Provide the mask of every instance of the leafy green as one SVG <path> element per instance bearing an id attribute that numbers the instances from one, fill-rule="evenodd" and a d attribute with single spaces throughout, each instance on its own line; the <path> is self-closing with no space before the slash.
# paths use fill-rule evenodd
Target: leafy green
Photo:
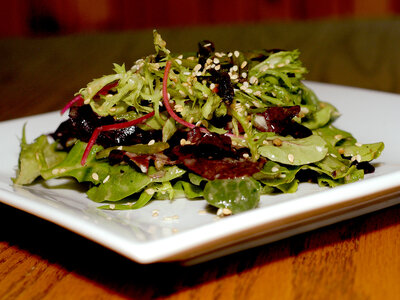
<path id="1" fill-rule="evenodd" d="M 273 142 L 264 144 L 258 148 L 259 154 L 273 161 L 289 165 L 304 165 L 322 160 L 326 155 L 328 151 L 325 141 L 318 135 L 312 135 L 308 137 L 299 139 L 292 138 L 280 137 L 281 145 L 279 146 L 274 145 Z"/>
<path id="2" fill-rule="evenodd" d="M 220 208 L 227 208 L 234 214 L 254 208 L 258 205 L 260 198 L 260 186 L 258 182 L 249 178 L 238 178 L 234 179 L 216 180 L 208 181 L 204 189 L 204 197 L 210 205 Z"/>
<path id="3" fill-rule="evenodd" d="M 42 170 L 52 167 L 65 158 L 66 153 L 61 151 L 57 151 L 57 143 L 49 144 L 47 136 L 43 135 L 39 136 L 33 143 L 27 145 L 25 131 L 25 127 L 24 125 L 21 142 L 21 151 L 19 157 L 17 176 L 13 180 L 14 184 L 21 185 L 31 184 L 36 178 L 40 176 Z"/>

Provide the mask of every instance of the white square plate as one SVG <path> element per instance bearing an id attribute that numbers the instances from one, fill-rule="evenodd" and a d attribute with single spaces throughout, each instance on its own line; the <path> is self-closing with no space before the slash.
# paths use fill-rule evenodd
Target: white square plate
<path id="1" fill-rule="evenodd" d="M 178 199 L 173 201 L 153 201 L 148 205 L 138 210 L 126 211 L 105 211 L 95 208 L 100 204 L 90 201 L 80 187 L 68 180 L 53 180 L 48 187 L 44 182 L 25 187 L 14 187 L 10 178 L 14 176 L 19 152 L 19 142 L 23 124 L 27 122 L 27 137 L 29 142 L 42 133 L 49 133 L 55 130 L 62 119 L 57 112 L 21 119 L 13 120 L 0 123 L 0 133 L 2 140 L 0 160 L 0 201 L 55 223 L 109 248 L 137 262 L 146 263 L 165 261 L 179 261 L 186 264 L 192 264 L 273 241 L 389 206 L 400 203 L 400 141 L 398 137 L 400 130 L 400 95 L 340 86 L 310 82 L 306 82 L 316 93 L 321 100 L 330 102 L 338 108 L 342 115 L 335 123 L 337 127 L 350 132 L 362 143 L 369 143 L 381 141 L 385 142 L 385 149 L 380 157 L 374 162 L 376 167 L 375 173 L 366 175 L 364 180 L 335 188 L 321 188 L 314 184 L 301 184 L 298 192 L 291 194 L 263 196 L 259 208 L 240 214 L 224 218 L 218 218 L 208 210 L 205 200 Z"/>

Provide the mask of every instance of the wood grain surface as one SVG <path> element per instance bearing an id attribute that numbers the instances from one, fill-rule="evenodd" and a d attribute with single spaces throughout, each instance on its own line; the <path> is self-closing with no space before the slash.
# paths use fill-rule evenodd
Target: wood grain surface
<path id="1" fill-rule="evenodd" d="M 396 206 L 280 241 L 189 267 L 173 263 L 140 265 L 58 226 L 0 203 L 0 299 L 231 299 L 400 299 L 400 205 Z M 350 85 L 399 93 L 400 51 L 400 24 L 398 20 L 363 20 L 365 21 L 293 23 L 228 27 L 161 30 L 173 51 L 194 49 L 197 40 L 206 38 L 216 41 L 217 47 L 242 49 L 253 48 L 300 48 L 304 63 L 310 70 L 308 78 L 313 80 Z M 0 121 L 59 109 L 77 91 L 91 79 L 110 72 L 112 62 L 128 64 L 152 51 L 150 31 L 113 34 L 67 36 L 42 39 L 0 39 Z"/>

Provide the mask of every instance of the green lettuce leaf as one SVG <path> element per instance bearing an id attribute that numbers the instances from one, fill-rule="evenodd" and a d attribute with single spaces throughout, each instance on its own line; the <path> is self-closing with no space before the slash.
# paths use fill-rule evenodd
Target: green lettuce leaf
<path id="1" fill-rule="evenodd" d="M 60 162 L 67 156 L 66 152 L 56 150 L 57 144 L 55 143 L 49 144 L 47 136 L 43 135 L 39 136 L 33 143 L 29 144 L 26 142 L 25 127 L 24 125 L 21 143 L 21 151 L 19 157 L 18 168 L 16 176 L 13 180 L 14 184 L 21 185 L 31 184 L 33 181 L 41 175 L 41 171 L 52 167 Z"/>
<path id="2" fill-rule="evenodd" d="M 320 161 L 326 156 L 328 149 L 324 140 L 319 135 L 312 135 L 308 137 L 299 139 L 287 137 L 278 137 L 283 143 L 279 146 L 275 146 L 272 141 L 259 147 L 258 152 L 263 156 L 273 161 L 289 165 L 302 165 Z"/>
<path id="3" fill-rule="evenodd" d="M 247 177 L 243 178 L 229 179 L 208 181 L 204 189 L 204 197 L 210 205 L 219 208 L 227 208 L 234 214 L 254 208 L 258 205 L 260 198 L 260 183 L 250 178 Z"/>

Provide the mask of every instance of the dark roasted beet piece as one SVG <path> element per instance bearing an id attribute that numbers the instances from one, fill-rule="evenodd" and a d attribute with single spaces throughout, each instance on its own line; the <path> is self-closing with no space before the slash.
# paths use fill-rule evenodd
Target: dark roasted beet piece
<path id="1" fill-rule="evenodd" d="M 248 159 L 241 159 L 225 158 L 220 160 L 216 160 L 203 158 L 188 158 L 183 159 L 182 163 L 190 170 L 195 173 L 205 178 L 210 180 L 221 179 L 230 179 L 247 176 L 251 176 L 261 170 L 265 162 L 263 159 L 253 162 Z"/>
<path id="2" fill-rule="evenodd" d="M 223 100 L 229 104 L 233 101 L 234 95 L 234 90 L 230 77 L 228 73 L 223 71 L 217 71 L 214 69 L 210 69 L 209 71 L 212 76 L 212 80 L 216 85 L 217 83 L 217 93 Z"/>
<path id="3" fill-rule="evenodd" d="M 198 43 L 198 49 L 199 65 L 200 63 L 203 67 L 205 65 L 206 61 L 212 54 L 215 50 L 215 47 L 212 41 L 204 40 Z"/>
<path id="4" fill-rule="evenodd" d="M 132 162 L 135 165 L 140 168 L 140 169 L 143 173 L 147 173 L 149 168 L 150 162 L 150 161 L 152 158 L 152 156 L 150 155 L 139 155 L 132 153 L 126 152 L 125 155 L 130 161 L 128 162 Z"/>
<path id="5" fill-rule="evenodd" d="M 187 140 L 192 144 L 183 146 L 178 146 L 173 149 L 173 153 L 178 155 L 193 155 L 197 157 L 204 157 L 208 158 L 221 159 L 225 157 L 232 157 L 236 154 L 234 150 L 231 146 L 231 139 L 227 136 L 217 134 L 208 132 L 206 133 L 201 132 L 199 128 L 195 128 L 187 133 Z"/>
<path id="6" fill-rule="evenodd" d="M 228 129 L 228 125 L 232 120 L 232 116 L 228 115 L 224 115 L 226 116 L 217 117 L 213 116 L 213 118 L 208 122 L 210 123 L 214 126 L 216 127 Z"/>
<path id="7" fill-rule="evenodd" d="M 266 122 L 264 126 L 259 126 L 257 127 L 260 131 L 273 132 L 283 136 L 291 135 L 295 138 L 303 138 L 312 135 L 312 131 L 306 127 L 292 120 L 300 111 L 300 106 L 291 106 L 289 107 L 270 107 L 264 112 L 258 115 L 264 116 Z"/>
<path id="8" fill-rule="evenodd" d="M 186 140 L 192 144 L 186 145 L 177 145 L 172 150 L 172 156 L 179 164 L 183 164 L 187 168 L 197 174 L 211 180 L 219 178 L 219 179 L 234 178 L 245 176 L 250 176 L 259 171 L 260 171 L 266 160 L 260 160 L 256 162 L 243 158 L 243 152 L 232 148 L 231 139 L 226 136 L 213 133 L 203 133 L 197 127 L 187 133 Z"/>
<path id="9" fill-rule="evenodd" d="M 125 152 L 127 151 L 117 150 L 112 150 L 109 154 L 108 159 L 110 164 L 113 165 L 118 164 L 125 161 Z"/>
<path id="10" fill-rule="evenodd" d="M 71 108 L 68 120 L 62 123 L 52 136 L 56 140 L 58 140 L 63 147 L 68 148 L 68 141 L 72 139 L 77 139 L 88 142 L 95 128 L 105 125 L 114 124 L 115 122 L 114 118 L 110 116 L 105 117 L 101 117 L 94 113 L 89 105 L 83 105 L 85 106 Z M 102 132 L 97 139 L 96 143 L 105 147 L 109 147 L 119 145 L 130 145 L 140 143 L 147 143 L 153 139 L 157 141 L 161 139 L 161 132 L 153 130 L 146 131 L 134 126 L 126 128 Z M 120 120 L 120 122 L 124 122 L 126 120 Z"/>
<path id="11" fill-rule="evenodd" d="M 373 165 L 366 161 L 364 162 L 359 162 L 355 161 L 351 164 L 356 164 L 357 169 L 361 169 L 364 170 L 364 174 L 367 174 L 374 173 L 375 169 L 375 167 Z"/>

